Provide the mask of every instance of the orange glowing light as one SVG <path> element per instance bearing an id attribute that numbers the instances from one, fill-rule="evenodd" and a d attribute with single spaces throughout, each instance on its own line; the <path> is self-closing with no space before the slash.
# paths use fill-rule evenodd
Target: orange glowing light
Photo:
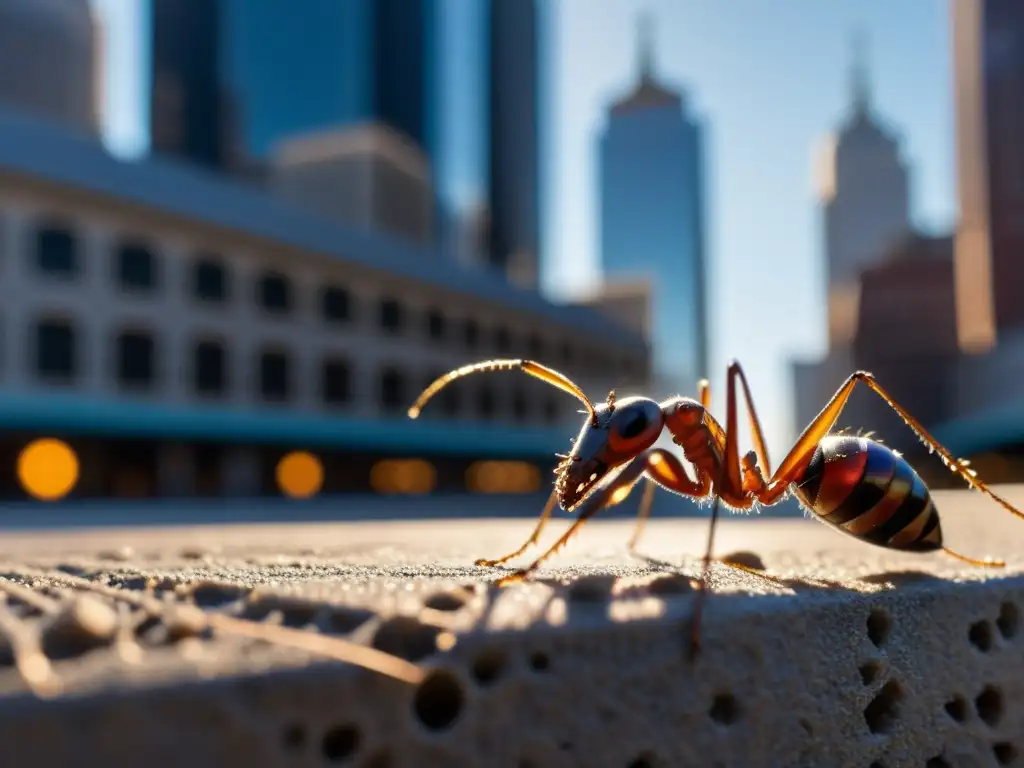
<path id="1" fill-rule="evenodd" d="M 78 458 L 73 449 L 62 441 L 50 438 L 43 438 L 31 442 L 20 452 L 17 462 L 17 475 L 22 488 L 30 495 L 39 500 L 46 501 L 56 501 L 67 495 L 77 485 L 80 470 Z"/>
<path id="2" fill-rule="evenodd" d="M 309 498 L 317 494 L 322 488 L 324 477 L 323 467 L 321 461 L 311 453 L 304 451 L 294 451 L 284 456 L 279 462 L 276 469 L 276 478 L 278 486 L 284 495 L 294 498 Z"/>

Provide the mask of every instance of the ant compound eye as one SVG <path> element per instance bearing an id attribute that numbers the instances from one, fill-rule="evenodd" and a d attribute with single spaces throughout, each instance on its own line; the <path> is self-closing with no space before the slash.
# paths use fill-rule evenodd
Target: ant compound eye
<path id="1" fill-rule="evenodd" d="M 645 431 L 649 424 L 649 420 L 646 413 L 642 411 L 638 411 L 629 415 L 628 419 L 618 426 L 617 430 L 620 438 L 628 440 L 633 439 L 641 435 Z"/>

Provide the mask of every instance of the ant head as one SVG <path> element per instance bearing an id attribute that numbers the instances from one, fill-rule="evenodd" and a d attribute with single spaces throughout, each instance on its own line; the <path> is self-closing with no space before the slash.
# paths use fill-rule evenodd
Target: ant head
<path id="1" fill-rule="evenodd" d="M 649 398 L 631 397 L 616 401 L 613 392 L 605 403 L 590 413 L 574 443 L 572 452 L 557 468 L 556 492 L 561 506 L 569 512 L 580 504 L 602 479 L 653 445 L 661 433 L 664 423 L 664 417 L 660 405 Z"/>
<path id="2" fill-rule="evenodd" d="M 586 408 L 587 419 L 576 440 L 571 456 L 560 456 L 563 460 L 556 470 L 556 493 L 561 506 L 568 511 L 578 505 L 604 477 L 647 449 L 658 439 L 664 424 L 664 417 L 659 404 L 649 398 L 631 397 L 617 402 L 613 391 L 609 394 L 606 402 L 597 408 L 579 387 L 563 374 L 534 361 L 518 359 L 497 359 L 467 365 L 443 375 L 430 384 L 410 407 L 408 412 L 409 418 L 417 418 L 425 405 L 436 393 L 456 379 L 477 373 L 504 370 L 519 370 L 576 397 Z"/>

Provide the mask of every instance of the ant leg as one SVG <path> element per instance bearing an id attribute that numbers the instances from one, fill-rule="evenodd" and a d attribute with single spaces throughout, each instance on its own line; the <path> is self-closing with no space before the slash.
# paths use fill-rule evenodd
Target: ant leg
<path id="1" fill-rule="evenodd" d="M 723 449 L 723 458 L 714 487 L 715 497 L 712 507 L 707 543 L 702 565 L 699 591 L 695 601 L 691 640 L 691 658 L 695 657 L 699 650 L 700 625 L 708 586 L 721 492 L 727 489 L 730 495 L 744 494 L 739 452 L 736 383 L 738 378 L 743 389 L 752 435 L 759 462 L 763 465 L 766 473 L 771 471 L 762 429 L 752 399 L 745 375 L 739 363 L 733 360 L 728 369 L 727 380 L 725 437 Z"/>
<path id="2" fill-rule="evenodd" d="M 552 492 L 542 512 L 539 520 L 532 534 L 520 548 L 513 552 L 503 557 L 493 560 L 479 559 L 475 561 L 475 565 L 489 567 L 500 565 L 520 555 L 532 545 L 538 542 L 541 533 L 549 520 L 554 507 L 557 501 L 557 494 Z"/>
<path id="3" fill-rule="evenodd" d="M 710 410 L 711 404 L 711 391 L 710 382 L 706 379 L 700 379 L 697 386 L 698 392 L 698 398 L 702 406 L 706 410 Z"/>
<path id="4" fill-rule="evenodd" d="M 869 373 L 859 372 L 851 376 L 864 383 L 890 406 L 918 436 L 921 441 L 933 451 L 938 453 L 944 464 L 953 472 L 959 475 L 969 486 L 986 494 L 1015 516 L 1024 518 L 1024 513 L 990 490 L 963 461 L 957 459 L 943 446 L 912 416 L 899 405 L 893 399 Z"/>
<path id="5" fill-rule="evenodd" d="M 586 521 L 602 510 L 619 503 L 627 497 L 648 466 L 648 454 L 643 454 L 626 465 L 625 469 L 604 486 L 599 487 L 581 504 L 577 518 L 559 540 L 544 553 L 528 566 L 498 580 L 497 585 L 502 586 L 515 581 L 521 581 L 561 549 Z"/>
<path id="6" fill-rule="evenodd" d="M 673 493 L 690 497 L 705 497 L 710 490 L 710 483 L 707 477 L 698 472 L 700 479 L 696 484 L 688 476 L 682 464 L 676 456 L 663 449 L 653 449 L 648 452 L 646 460 L 646 474 L 648 481 L 640 507 L 636 529 L 628 545 L 630 552 L 636 554 L 636 547 L 645 522 L 649 517 L 656 486 L 660 486 Z"/>
<path id="7" fill-rule="evenodd" d="M 628 544 L 628 550 L 632 553 L 636 553 L 636 546 L 646 521 L 649 517 L 653 502 L 656 485 L 652 480 L 648 479 L 641 499 L 636 528 Z"/>

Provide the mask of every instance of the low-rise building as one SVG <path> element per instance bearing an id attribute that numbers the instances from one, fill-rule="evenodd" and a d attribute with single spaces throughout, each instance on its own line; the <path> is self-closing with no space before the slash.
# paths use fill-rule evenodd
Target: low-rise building
<path id="1" fill-rule="evenodd" d="M 460 380 L 415 422 L 405 416 L 410 402 L 433 377 L 468 362 L 495 357 L 530 357 L 563 371 L 599 400 L 611 386 L 645 386 L 651 359 L 643 336 L 586 307 L 556 304 L 484 272 L 462 267 L 396 237 L 343 226 L 247 186 L 163 158 L 124 162 L 108 154 L 97 140 L 16 113 L 0 112 L 0 425 L 0 495 L 21 494 L 15 468 L 19 452 L 33 436 L 55 435 L 72 443 L 83 466 L 76 492 L 83 495 L 241 495 L 277 492 L 276 469 L 283 454 L 302 448 L 317 453 L 325 470 L 323 492 L 388 490 L 373 484 L 379 461 L 412 458 L 431 463 L 430 489 L 464 491 L 471 464 L 482 459 L 527 461 L 545 470 L 579 428 L 579 402 L 518 373 L 495 373 Z"/>

